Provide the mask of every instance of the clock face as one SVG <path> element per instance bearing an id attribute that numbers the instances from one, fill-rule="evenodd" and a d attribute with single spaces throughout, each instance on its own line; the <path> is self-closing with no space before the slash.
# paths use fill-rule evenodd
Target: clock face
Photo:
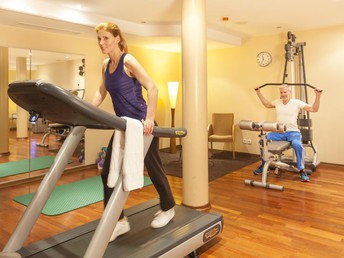
<path id="1" fill-rule="evenodd" d="M 260 52 L 257 56 L 257 62 L 260 66 L 264 67 L 269 65 L 271 63 L 272 59 L 271 54 L 267 52 Z"/>

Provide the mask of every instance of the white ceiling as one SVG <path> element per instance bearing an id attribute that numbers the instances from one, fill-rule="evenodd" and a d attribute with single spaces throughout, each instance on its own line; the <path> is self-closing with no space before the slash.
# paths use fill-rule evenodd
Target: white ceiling
<path id="1" fill-rule="evenodd" d="M 0 24 L 8 26 L 22 27 L 59 33 L 64 33 L 84 37 L 95 37 L 94 27 L 97 23 L 105 21 L 112 21 L 119 25 L 126 36 L 127 41 L 133 45 L 180 52 L 181 10 L 183 0 L 59 0 L 0 0 Z M 208 43 L 208 48 L 228 47 L 241 45 L 244 40 L 250 37 L 268 35 L 327 27 L 344 24 L 344 0 L 290 0 L 286 1 L 280 0 L 206 0 L 206 8 Z M 223 16 L 228 16 L 229 21 L 222 21 Z"/>

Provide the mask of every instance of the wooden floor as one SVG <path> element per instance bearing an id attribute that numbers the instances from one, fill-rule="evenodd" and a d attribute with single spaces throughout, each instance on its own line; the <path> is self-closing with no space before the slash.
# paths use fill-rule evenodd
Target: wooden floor
<path id="1" fill-rule="evenodd" d="M 209 183 L 210 202 L 214 211 L 222 213 L 224 218 L 224 229 L 221 235 L 201 249 L 202 257 L 300 257 L 315 258 L 344 257 L 344 182 L 343 177 L 344 167 L 321 163 L 311 177 L 310 183 L 303 183 L 299 181 L 297 174 L 284 173 L 278 177 L 272 174 L 268 177 L 269 182 L 282 185 L 286 188 L 283 192 L 244 185 L 244 179 L 260 178 L 251 173 L 257 167 L 257 163 L 234 172 Z M 103 210 L 103 205 L 101 202 L 64 214 L 56 216 L 40 215 L 37 223 L 26 241 L 25 245 L 51 236 L 99 218 Z M 24 206 L 13 201 L 13 197 L 37 190 L 38 181 L 0 189 L 0 250 L 4 247 L 10 235 L 25 209 Z M 149 186 L 139 190 L 133 191 L 130 195 L 126 208 L 158 196 L 153 186 Z M 100 172 L 95 168 L 89 168 L 81 171 L 65 174 L 58 183 L 64 184 L 94 176 Z M 175 177 L 168 177 L 177 203 L 182 203 L 182 179 Z"/>

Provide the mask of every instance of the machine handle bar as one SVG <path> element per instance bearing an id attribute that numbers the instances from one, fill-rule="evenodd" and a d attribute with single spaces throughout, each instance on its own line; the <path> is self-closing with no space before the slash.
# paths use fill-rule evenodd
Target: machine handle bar
<path id="1" fill-rule="evenodd" d="M 309 87 L 313 89 L 316 89 L 316 87 L 306 83 L 268 83 L 264 84 L 256 88 L 256 90 L 267 86 L 279 86 L 283 85 L 294 86 L 304 86 Z M 322 92 L 322 90 L 319 91 Z"/>

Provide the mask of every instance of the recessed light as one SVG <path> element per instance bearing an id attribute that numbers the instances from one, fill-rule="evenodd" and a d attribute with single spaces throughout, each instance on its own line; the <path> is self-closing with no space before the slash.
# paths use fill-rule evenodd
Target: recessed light
<path id="1" fill-rule="evenodd" d="M 235 24 L 239 25 L 243 25 L 249 23 L 246 21 L 237 21 L 239 22 L 235 22 Z"/>

